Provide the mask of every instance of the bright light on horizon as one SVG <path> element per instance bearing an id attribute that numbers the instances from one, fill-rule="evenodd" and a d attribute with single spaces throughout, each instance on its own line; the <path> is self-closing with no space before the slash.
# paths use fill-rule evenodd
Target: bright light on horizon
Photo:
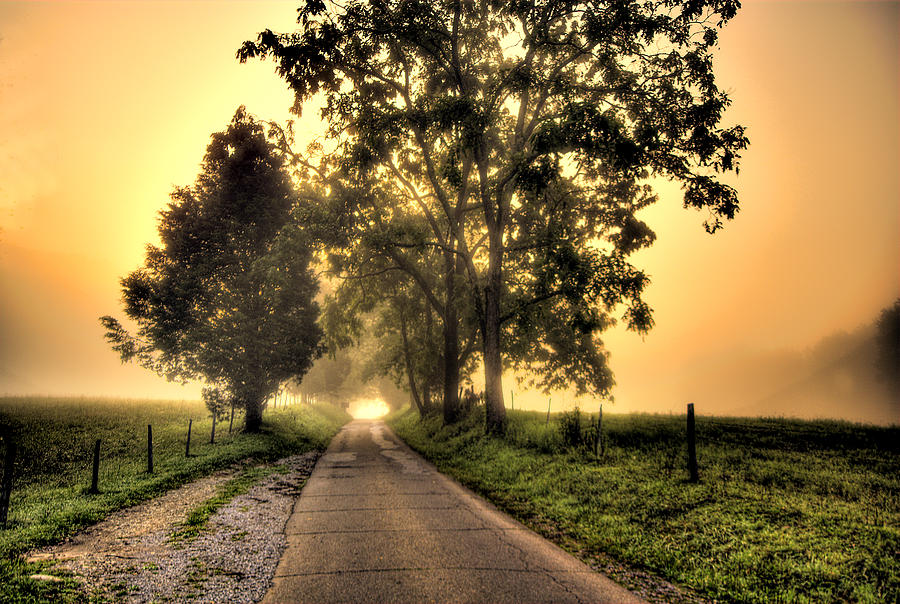
<path id="1" fill-rule="evenodd" d="M 375 399 L 357 399 L 351 402 L 349 406 L 349 413 L 355 419 L 376 419 L 384 416 L 389 412 L 389 408 L 384 400 L 377 398 Z"/>

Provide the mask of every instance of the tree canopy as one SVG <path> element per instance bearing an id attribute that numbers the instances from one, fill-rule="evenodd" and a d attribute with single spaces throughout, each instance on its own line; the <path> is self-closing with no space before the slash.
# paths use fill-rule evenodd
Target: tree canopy
<path id="1" fill-rule="evenodd" d="M 226 131 L 213 134 L 194 185 L 173 190 L 168 208 L 160 213 L 158 229 L 162 245 L 148 246 L 144 265 L 121 280 L 125 314 L 138 325 L 133 336 L 112 316 L 101 317 L 107 338 L 124 361 L 135 360 L 171 380 L 203 379 L 210 387 L 203 393 L 213 409 L 226 397 L 246 410 L 246 430 L 259 430 L 263 402 L 284 380 L 301 378 L 322 351 L 316 296 L 319 283 L 309 267 L 312 252 L 290 215 L 298 198 L 281 155 L 267 139 L 264 128 L 240 107 Z"/>
<path id="2" fill-rule="evenodd" d="M 719 174 L 737 169 L 740 151 L 748 144 L 742 127 L 719 125 L 730 98 L 716 86 L 711 57 L 720 29 L 740 8 L 737 0 L 570 1 L 356 0 L 347 3 L 307 0 L 299 5 L 297 31 L 285 33 L 264 32 L 238 49 L 239 59 L 270 58 L 295 93 L 295 112 L 316 95 L 324 96 L 332 153 L 316 147 L 298 159 L 307 180 L 319 183 L 319 196 L 335 210 L 334 224 L 355 228 L 342 245 L 353 250 L 360 242 L 417 286 L 442 322 L 445 417 L 452 419 L 458 379 L 459 329 L 464 314 L 474 316 L 480 333 L 488 430 L 503 430 L 505 416 L 501 378 L 504 364 L 528 372 L 547 389 L 571 382 L 580 390 L 605 395 L 613 384 L 600 334 L 617 319 L 642 332 L 652 325 L 650 309 L 641 297 L 648 278 L 627 259 L 633 252 L 652 243 L 655 234 L 636 214 L 656 200 L 647 180 L 657 176 L 681 183 L 686 207 L 708 210 L 707 230 L 713 232 L 738 211 L 737 192 L 719 180 Z M 429 249 L 441 258 L 429 273 L 421 270 Z"/>

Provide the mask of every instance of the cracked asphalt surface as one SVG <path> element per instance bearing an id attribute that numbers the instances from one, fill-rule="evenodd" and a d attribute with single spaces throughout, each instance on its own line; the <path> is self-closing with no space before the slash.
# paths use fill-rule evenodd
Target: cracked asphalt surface
<path id="1" fill-rule="evenodd" d="M 524 527 L 437 470 L 398 439 L 382 421 L 355 420 L 345 426 L 322 456 L 297 501 L 285 529 L 287 544 L 264 602 L 642 602 L 640 598 Z"/>

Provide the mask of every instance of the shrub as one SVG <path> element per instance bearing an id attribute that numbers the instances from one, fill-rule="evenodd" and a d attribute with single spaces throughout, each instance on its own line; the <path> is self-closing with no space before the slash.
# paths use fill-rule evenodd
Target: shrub
<path id="1" fill-rule="evenodd" d="M 477 393 L 471 388 L 467 388 L 462 394 L 459 400 L 459 409 L 460 417 L 469 417 L 476 408 L 484 406 L 484 394 L 481 392 Z"/>
<path id="2" fill-rule="evenodd" d="M 573 410 L 564 412 L 560 415 L 559 422 L 559 428 L 564 446 L 570 448 L 575 448 L 582 444 L 583 440 L 580 409 L 576 406 Z"/>

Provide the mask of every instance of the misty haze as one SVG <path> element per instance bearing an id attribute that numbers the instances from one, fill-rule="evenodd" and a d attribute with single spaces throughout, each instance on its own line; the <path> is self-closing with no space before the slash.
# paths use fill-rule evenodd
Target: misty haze
<path id="1" fill-rule="evenodd" d="M 900 6 L 897 2 L 628 1 L 423 2 L 241 1 L 224 3 L 147 1 L 124 3 L 0 3 L 0 486 L 0 601 L 425 602 L 897 602 L 900 594 Z"/>

